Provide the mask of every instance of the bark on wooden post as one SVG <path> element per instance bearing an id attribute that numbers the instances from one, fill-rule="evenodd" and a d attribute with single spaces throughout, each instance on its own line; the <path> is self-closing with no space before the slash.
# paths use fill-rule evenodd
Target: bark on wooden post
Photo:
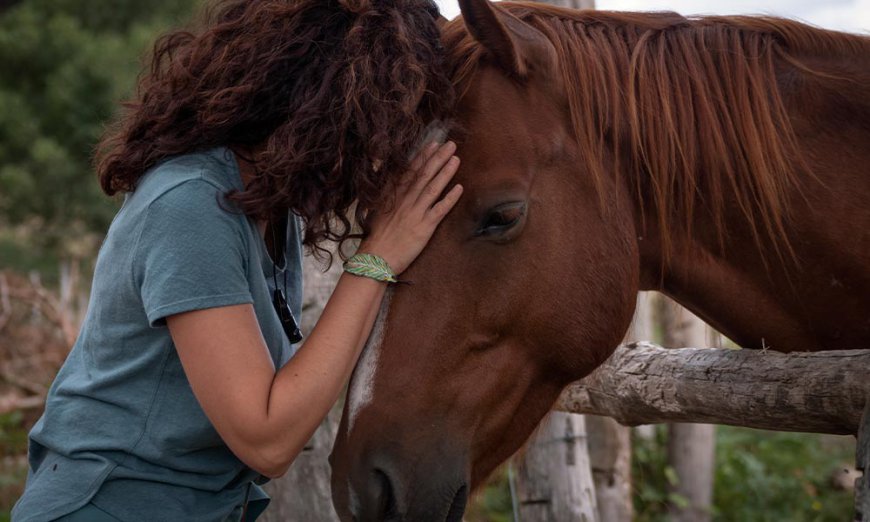
<path id="1" fill-rule="evenodd" d="M 686 503 L 671 501 L 668 510 L 671 521 L 676 522 L 706 522 L 711 520 L 715 462 L 715 426 L 710 424 L 672 423 L 668 425 L 667 455 L 669 466 L 673 469 L 677 479 L 676 483 L 668 485 L 669 494 L 677 496 Z"/>
<path id="2" fill-rule="evenodd" d="M 676 483 L 668 485 L 670 497 L 682 499 L 686 503 L 670 502 L 669 515 L 674 522 L 707 522 L 711 519 L 715 457 L 715 426 L 710 424 L 670 423 L 668 427 L 668 440 L 667 449 L 668 463 L 674 471 L 677 479 Z M 658 300 L 658 317 L 662 327 L 662 341 L 666 347 L 709 346 L 706 324 L 693 314 L 661 294 Z"/>
<path id="3" fill-rule="evenodd" d="M 586 432 L 584 416 L 560 412 L 552 412 L 537 431 L 519 463 L 516 478 L 516 490 L 519 521 L 596 522 L 600 519 L 597 511 L 596 496 L 590 470 L 590 463 L 586 443 Z"/>
<path id="4" fill-rule="evenodd" d="M 597 415 L 586 415 L 588 439 L 593 478 L 595 485 L 599 514 L 603 522 L 630 522 L 633 518 L 633 511 L 631 481 L 631 452 L 630 429 L 621 425 L 611 418 Z"/>
<path id="5" fill-rule="evenodd" d="M 338 522 L 331 499 L 329 456 L 335 437 L 340 417 L 340 408 L 335 408 L 320 426 L 285 476 L 266 485 L 266 490 L 273 497 L 270 505 L 262 517 L 263 522 Z M 341 273 L 340 263 L 334 263 L 329 272 L 323 273 L 321 264 L 311 257 L 306 257 L 304 261 L 304 285 L 303 312 L 300 320 L 303 333 L 310 332 L 320 315 Z"/>
<path id="6" fill-rule="evenodd" d="M 654 308 L 655 304 L 661 296 L 657 292 L 649 291 L 638 292 L 636 308 L 630 329 L 625 341 L 627 343 L 641 341 L 651 341 L 655 339 L 660 329 L 656 326 L 654 318 Z M 638 437 L 644 440 L 652 440 L 655 436 L 655 425 L 649 424 L 645 424 L 634 427 L 632 431 L 634 436 Z"/>

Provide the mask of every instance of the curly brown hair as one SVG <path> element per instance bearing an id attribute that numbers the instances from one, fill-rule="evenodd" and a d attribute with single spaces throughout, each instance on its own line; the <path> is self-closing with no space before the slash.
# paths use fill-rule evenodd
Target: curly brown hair
<path id="1" fill-rule="evenodd" d="M 204 28 L 198 31 L 176 30 L 157 40 L 150 66 L 143 72 L 135 100 L 124 103 L 126 110 L 97 146 L 96 166 L 103 191 L 109 195 L 134 190 L 140 177 L 160 160 L 175 155 L 223 145 L 252 149 L 257 174 L 244 190 L 227 194 L 245 214 L 260 219 L 274 218 L 290 209 L 302 217 L 306 225 L 304 243 L 315 250 L 323 240 L 344 241 L 351 236 L 354 221 L 367 233 L 365 217 L 370 210 L 390 203 L 391 189 L 404 171 L 426 119 L 448 117 L 455 95 L 446 71 L 438 27 L 438 9 L 431 0 L 218 0 L 206 13 Z"/>

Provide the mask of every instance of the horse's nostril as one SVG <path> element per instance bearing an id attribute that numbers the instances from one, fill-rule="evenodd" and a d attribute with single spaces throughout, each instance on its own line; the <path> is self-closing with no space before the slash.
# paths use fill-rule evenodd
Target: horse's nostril
<path id="1" fill-rule="evenodd" d="M 468 491 L 467 484 L 463 484 L 456 493 L 447 515 L 446 522 L 460 522 L 462 521 L 468 496 Z"/>
<path id="2" fill-rule="evenodd" d="M 379 485 L 379 493 L 377 503 L 379 506 L 379 512 L 381 519 L 388 520 L 398 515 L 395 493 L 392 483 L 388 475 L 383 470 L 375 469 L 374 472 Z"/>

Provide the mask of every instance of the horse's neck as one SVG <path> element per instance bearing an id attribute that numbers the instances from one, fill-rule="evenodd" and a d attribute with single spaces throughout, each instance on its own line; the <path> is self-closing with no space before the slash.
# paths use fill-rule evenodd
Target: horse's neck
<path id="1" fill-rule="evenodd" d="M 647 217 L 645 236 L 639 238 L 643 289 L 660 290 L 676 299 L 740 345 L 751 347 L 767 346 L 784 351 L 801 350 L 870 348 L 870 170 L 870 82 L 825 82 L 815 79 L 815 83 L 798 83 L 800 92 L 786 92 L 785 101 L 810 172 L 802 174 L 804 194 L 789 194 L 791 205 L 787 228 L 797 262 L 781 259 L 772 248 L 763 252 L 758 248 L 739 213 L 728 214 L 726 223 L 727 241 L 723 252 L 715 235 L 707 233 L 711 224 L 695 221 L 693 237 L 683 238 L 664 264 L 654 218 Z M 831 70 L 848 71 L 849 64 L 833 64 Z M 856 73 L 868 77 L 870 68 Z"/>

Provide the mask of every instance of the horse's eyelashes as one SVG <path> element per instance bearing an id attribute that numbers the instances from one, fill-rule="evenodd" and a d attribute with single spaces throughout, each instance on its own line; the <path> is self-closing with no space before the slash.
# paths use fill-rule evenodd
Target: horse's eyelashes
<path id="1" fill-rule="evenodd" d="M 481 236 L 496 234 L 506 231 L 518 223 L 525 213 L 525 203 L 514 203 L 504 204 L 494 208 L 486 215 L 477 232 L 476 235 Z"/>

